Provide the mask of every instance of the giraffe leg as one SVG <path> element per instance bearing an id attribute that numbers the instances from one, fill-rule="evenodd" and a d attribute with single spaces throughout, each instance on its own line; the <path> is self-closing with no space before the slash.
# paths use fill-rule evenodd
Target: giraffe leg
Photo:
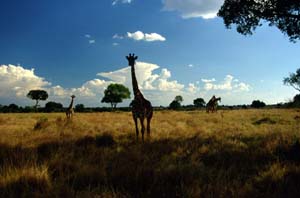
<path id="1" fill-rule="evenodd" d="M 144 133 L 145 129 L 144 122 L 144 117 L 141 117 L 140 120 L 141 128 L 142 140 L 144 143 Z"/>
<path id="2" fill-rule="evenodd" d="M 136 133 L 136 140 L 138 141 L 139 132 L 138 127 L 137 118 L 134 116 L 133 118 L 135 123 Z"/>
<path id="3" fill-rule="evenodd" d="M 151 116 L 147 117 L 147 136 L 150 137 L 150 127 L 151 117 L 149 117 Z"/>

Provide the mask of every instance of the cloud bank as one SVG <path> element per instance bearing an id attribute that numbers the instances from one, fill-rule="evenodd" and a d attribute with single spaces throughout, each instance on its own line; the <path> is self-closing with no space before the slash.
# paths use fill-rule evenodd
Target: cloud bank
<path id="1" fill-rule="evenodd" d="M 0 104 L 6 103 L 8 104 L 14 102 L 20 105 L 32 105 L 32 101 L 26 97 L 27 93 L 33 89 L 43 89 L 47 91 L 49 95 L 48 101 L 54 101 L 63 103 L 65 107 L 69 103 L 71 95 L 76 95 L 76 104 L 82 103 L 86 106 L 109 106 L 100 102 L 104 91 L 109 84 L 114 83 L 118 83 L 123 84 L 132 91 L 131 76 L 131 67 L 119 67 L 122 69 L 108 72 L 101 72 L 97 74 L 98 78 L 88 80 L 79 87 L 71 88 L 66 88 L 60 85 L 54 85 L 43 78 L 35 74 L 34 69 L 26 69 L 22 66 L 8 65 L 0 65 Z M 213 95 L 225 96 L 229 98 L 233 97 L 238 98 L 237 94 L 247 93 L 252 89 L 247 83 L 241 82 L 231 75 L 227 75 L 223 81 L 219 82 L 215 79 L 202 79 L 201 81 L 191 82 L 186 85 L 176 80 L 172 79 L 172 74 L 170 70 L 166 68 L 162 68 L 157 64 L 142 62 L 136 62 L 136 74 L 140 90 L 144 93 L 145 97 L 151 101 L 156 106 L 162 105 L 167 106 L 173 100 L 176 95 L 182 95 L 184 99 L 184 104 L 192 104 L 194 99 L 201 97 L 207 100 Z M 121 105 L 127 106 L 131 100 L 127 100 Z M 221 101 L 226 101 L 226 99 Z"/>

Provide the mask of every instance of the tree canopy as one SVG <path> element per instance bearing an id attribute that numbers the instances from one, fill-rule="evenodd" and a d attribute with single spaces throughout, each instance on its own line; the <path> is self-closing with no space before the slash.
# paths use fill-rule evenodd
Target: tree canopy
<path id="1" fill-rule="evenodd" d="M 174 100 L 175 101 L 179 102 L 179 103 L 183 102 L 183 97 L 181 95 L 177 95 Z"/>
<path id="2" fill-rule="evenodd" d="M 267 105 L 263 102 L 259 100 L 254 100 L 251 105 L 251 107 L 256 108 L 261 108 L 266 106 Z"/>
<path id="3" fill-rule="evenodd" d="M 180 108 L 181 106 L 181 102 L 183 101 L 183 97 L 179 95 L 175 97 L 173 101 L 169 104 L 169 108 L 172 109 L 174 109 L 175 110 Z"/>
<path id="4" fill-rule="evenodd" d="M 39 101 L 42 100 L 46 100 L 48 97 L 48 93 L 46 91 L 42 90 L 31 90 L 27 95 L 27 97 L 33 100 L 36 100 L 35 108 L 37 108 L 38 104 Z"/>
<path id="5" fill-rule="evenodd" d="M 204 99 L 202 98 L 198 98 L 194 100 L 193 103 L 195 107 L 204 107 L 206 103 Z"/>
<path id="6" fill-rule="evenodd" d="M 283 81 L 285 85 L 289 85 L 296 89 L 296 90 L 300 91 L 300 68 L 298 69 L 297 69 L 296 73 L 291 73 L 289 77 L 284 78 L 284 80 Z"/>
<path id="7" fill-rule="evenodd" d="M 290 40 L 294 42 L 300 38 L 300 1 L 298 0 L 225 0 L 223 5 L 218 12 L 218 16 L 222 17 L 227 28 L 231 28 L 231 24 L 235 24 L 238 32 L 244 35 L 250 35 L 254 32 L 257 27 L 262 25 L 262 22 L 267 22 L 271 26 L 275 26 L 282 32 L 288 36 Z"/>
<path id="8" fill-rule="evenodd" d="M 110 84 L 104 92 L 104 96 L 101 101 L 103 103 L 110 103 L 113 110 L 114 109 L 115 109 L 117 105 L 117 103 L 121 103 L 123 100 L 124 99 L 129 99 L 130 97 L 130 92 L 128 88 L 121 84 Z"/>
<path id="9" fill-rule="evenodd" d="M 51 101 L 45 104 L 45 111 L 48 112 L 55 112 L 62 111 L 63 109 L 63 105 L 60 103 L 58 103 Z"/>

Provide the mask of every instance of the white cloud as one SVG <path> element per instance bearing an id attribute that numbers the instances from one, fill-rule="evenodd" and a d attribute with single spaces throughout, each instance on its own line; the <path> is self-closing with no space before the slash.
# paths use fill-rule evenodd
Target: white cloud
<path id="1" fill-rule="evenodd" d="M 216 81 L 215 78 L 211 78 L 213 79 L 201 79 L 202 82 L 207 83 L 215 82 Z"/>
<path id="2" fill-rule="evenodd" d="M 90 41 L 89 39 L 89 44 L 93 44 L 96 43 L 96 40 L 92 39 Z"/>
<path id="3" fill-rule="evenodd" d="M 116 34 L 114 34 L 112 38 L 115 39 L 124 39 L 124 36 Z"/>
<path id="4" fill-rule="evenodd" d="M 111 44 L 114 46 L 118 46 L 120 44 L 115 42 Z"/>
<path id="5" fill-rule="evenodd" d="M 225 0 L 163 0 L 164 6 L 164 10 L 171 11 L 176 11 L 180 12 L 181 16 L 184 18 L 192 18 L 201 17 L 205 19 L 209 19 L 217 17 L 217 13 L 220 8 L 223 4 Z"/>
<path id="6" fill-rule="evenodd" d="M 215 79 L 202 79 L 202 82 L 204 82 L 204 89 L 208 91 L 209 90 L 224 90 L 231 91 L 229 90 L 242 91 L 249 91 L 250 89 L 250 85 L 247 84 L 242 82 L 239 83 L 239 80 L 235 79 L 234 78 L 232 75 L 226 75 L 222 83 L 217 84 Z"/>
<path id="7" fill-rule="evenodd" d="M 189 83 L 188 88 L 187 86 L 187 91 L 191 93 L 196 93 L 198 89 L 194 83 Z"/>
<path id="8" fill-rule="evenodd" d="M 34 74 L 34 69 L 24 69 L 24 68 L 20 66 L 10 65 L 1 65 L 0 68 L 0 97 L 9 97 L 16 96 L 14 97 L 26 96 L 29 90 L 34 89 L 39 89 L 46 86 L 50 86 L 52 84 L 51 83 L 38 76 Z"/>
<path id="9" fill-rule="evenodd" d="M 112 5 L 117 5 L 115 4 L 120 3 L 127 4 L 125 3 L 129 4 L 132 3 L 133 0 L 113 0 L 112 3 Z"/>
<path id="10" fill-rule="evenodd" d="M 96 42 L 96 40 L 89 34 L 85 34 L 84 36 L 87 40 L 89 44 L 95 44 Z"/>
<path id="11" fill-rule="evenodd" d="M 127 37 L 137 41 L 145 41 L 149 42 L 160 41 L 164 41 L 167 39 L 161 35 L 157 33 L 149 33 L 151 34 L 140 32 L 142 31 L 137 31 L 132 33 L 128 32 L 127 33 Z"/>
<path id="12" fill-rule="evenodd" d="M 0 68 L 0 104 L 16 102 L 19 105 L 32 105 L 32 101 L 26 98 L 26 94 L 33 89 L 41 89 L 45 90 L 49 93 L 49 97 L 47 101 L 54 101 L 62 103 L 66 106 L 69 104 L 71 95 L 76 95 L 75 104 L 83 103 L 86 106 L 102 106 L 106 104 L 100 103 L 104 91 L 107 86 L 112 83 L 122 83 L 132 91 L 131 72 L 131 68 L 127 66 L 115 71 L 105 72 L 97 74 L 100 78 L 106 78 L 106 80 L 102 79 L 98 79 L 88 80 L 79 87 L 68 88 L 58 85 L 53 85 L 42 77 L 35 74 L 34 69 L 26 69 L 21 66 L 7 65 L 2 65 Z M 241 98 L 247 99 L 245 93 L 250 94 L 251 86 L 245 83 L 238 81 L 231 75 L 227 75 L 222 82 L 218 83 L 215 79 L 202 79 L 202 81 L 191 82 L 185 86 L 184 84 L 172 79 L 172 72 L 166 68 L 161 68 L 156 64 L 141 62 L 136 62 L 136 75 L 140 89 L 146 98 L 151 101 L 153 105 L 169 105 L 176 95 L 182 95 L 184 99 L 184 104 L 192 104 L 194 98 L 202 97 L 207 100 L 214 94 L 222 96 L 222 101 L 228 101 L 227 104 L 233 104 Z M 130 100 L 126 100 L 122 105 L 128 105 Z M 41 105 L 45 104 L 42 101 Z"/>
<path id="13" fill-rule="evenodd" d="M 149 90 L 172 91 L 177 91 L 183 89 L 184 85 L 179 83 L 176 81 L 170 81 L 169 78 L 171 78 L 171 72 L 165 68 L 162 69 L 160 74 L 153 74 L 154 70 L 159 69 L 159 66 L 155 64 L 148 63 L 142 62 L 137 62 L 135 68 L 136 77 L 139 84 L 139 88 L 142 90 Z M 109 79 L 115 82 L 124 84 L 128 87 L 132 88 L 131 73 L 131 69 L 130 67 L 126 67 L 124 68 L 116 71 L 110 72 L 103 72 L 98 74 L 98 76 L 101 76 Z"/>

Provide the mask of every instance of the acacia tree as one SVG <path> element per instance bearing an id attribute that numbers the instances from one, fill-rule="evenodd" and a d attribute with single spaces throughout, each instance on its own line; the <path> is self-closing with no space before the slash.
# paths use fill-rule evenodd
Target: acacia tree
<path id="1" fill-rule="evenodd" d="M 202 98 L 198 98 L 193 101 L 195 107 L 204 107 L 206 103 L 204 99 Z"/>
<path id="2" fill-rule="evenodd" d="M 48 93 L 46 91 L 42 90 L 30 90 L 28 94 L 27 93 L 27 97 L 33 100 L 36 100 L 35 109 L 37 109 L 38 104 L 40 100 L 46 100 L 48 97 Z"/>
<path id="3" fill-rule="evenodd" d="M 295 89 L 299 91 L 300 91 L 300 68 L 298 69 L 297 69 L 296 73 L 291 73 L 289 77 L 284 78 L 283 82 L 285 85 L 289 85 L 293 87 Z"/>
<path id="4" fill-rule="evenodd" d="M 175 97 L 173 101 L 169 104 L 169 108 L 171 109 L 175 109 L 173 110 L 178 109 L 181 107 L 181 102 L 183 101 L 183 97 L 179 95 Z"/>
<path id="5" fill-rule="evenodd" d="M 300 39 L 300 1 L 298 0 L 225 0 L 223 5 L 218 12 L 218 16 L 222 17 L 227 28 L 231 28 L 232 23 L 236 25 L 237 32 L 238 32 L 244 35 L 250 35 L 254 32 L 257 27 L 262 25 L 262 21 L 267 23 L 271 26 L 275 26 L 281 31 L 289 37 L 291 41 L 295 42 L 298 39 Z"/>
<path id="6" fill-rule="evenodd" d="M 123 100 L 124 99 L 129 99 L 130 97 L 130 92 L 128 88 L 121 84 L 110 84 L 104 92 L 104 96 L 101 101 L 103 103 L 110 103 L 113 110 L 114 109 L 115 109 L 117 105 L 117 103 L 121 103 Z"/>

